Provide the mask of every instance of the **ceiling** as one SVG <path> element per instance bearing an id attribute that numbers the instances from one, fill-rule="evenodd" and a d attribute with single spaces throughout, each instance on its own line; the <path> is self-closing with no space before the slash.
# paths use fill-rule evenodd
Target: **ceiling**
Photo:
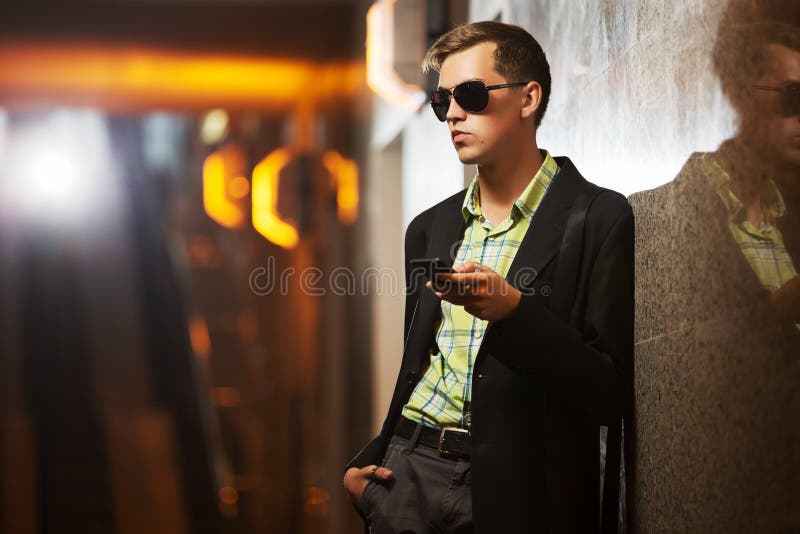
<path id="1" fill-rule="evenodd" d="M 0 4 L 0 42 L 71 42 L 118 45 L 140 45 L 173 51 L 227 53 L 301 59 L 315 61 L 357 60 L 364 56 L 364 15 L 370 2 L 355 0 L 295 0 L 291 2 L 272 0 L 230 0 L 210 1 L 110 0 L 32 1 Z"/>

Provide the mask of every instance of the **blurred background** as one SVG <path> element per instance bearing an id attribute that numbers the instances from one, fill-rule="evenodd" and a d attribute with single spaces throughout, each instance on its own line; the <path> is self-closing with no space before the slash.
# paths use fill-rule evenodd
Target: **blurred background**
<path id="1" fill-rule="evenodd" d="M 2 345 L 2 532 L 190 533 L 195 532 L 345 532 L 357 523 L 340 491 L 343 462 L 369 434 L 369 308 L 360 295 L 318 296 L 299 290 L 298 274 L 307 266 L 356 268 L 363 261 L 358 180 L 363 161 L 363 130 L 370 108 L 364 73 L 365 4 L 356 2 L 264 2 L 81 1 L 5 3 L 0 10 L 0 288 Z M 268 280 L 297 268 L 285 286 L 269 291 Z M 249 280 L 255 270 L 261 285 L 254 291 Z"/>
<path id="2" fill-rule="evenodd" d="M 378 431 L 389 402 L 402 352 L 403 276 L 402 242 L 405 227 L 417 213 L 465 187 L 476 171 L 459 163 L 446 129 L 426 106 L 426 95 L 437 81 L 418 72 L 426 48 L 453 25 L 490 18 L 522 25 L 536 36 L 547 52 L 553 74 L 553 96 L 538 138 L 555 155 L 568 155 L 587 178 L 627 194 L 669 183 L 693 151 L 712 150 L 736 131 L 737 121 L 712 68 L 711 50 L 727 0 L 614 1 L 436 0 L 30 0 L 0 5 L 0 470 L 0 530 L 4 532 L 167 533 L 357 533 L 362 525 L 341 488 L 344 464 Z"/>

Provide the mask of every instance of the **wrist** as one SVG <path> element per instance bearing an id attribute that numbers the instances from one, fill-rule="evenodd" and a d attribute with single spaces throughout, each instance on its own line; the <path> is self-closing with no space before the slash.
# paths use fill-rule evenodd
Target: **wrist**
<path id="1" fill-rule="evenodd" d="M 521 301 L 522 296 L 521 292 L 512 286 L 511 287 L 511 291 L 509 297 L 509 308 L 505 315 L 501 318 L 506 318 L 514 314 L 515 311 L 519 308 Z"/>

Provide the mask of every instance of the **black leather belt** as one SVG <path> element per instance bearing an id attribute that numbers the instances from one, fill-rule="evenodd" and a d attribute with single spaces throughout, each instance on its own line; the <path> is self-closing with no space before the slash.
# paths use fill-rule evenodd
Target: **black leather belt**
<path id="1" fill-rule="evenodd" d="M 445 427 L 441 429 L 435 429 L 423 425 L 417 440 L 418 443 L 437 450 L 441 456 L 449 458 L 469 458 L 471 454 L 471 435 L 469 430 L 453 427 Z M 399 422 L 395 427 L 394 433 L 406 439 L 411 440 L 416 429 L 418 423 L 401 416 Z"/>

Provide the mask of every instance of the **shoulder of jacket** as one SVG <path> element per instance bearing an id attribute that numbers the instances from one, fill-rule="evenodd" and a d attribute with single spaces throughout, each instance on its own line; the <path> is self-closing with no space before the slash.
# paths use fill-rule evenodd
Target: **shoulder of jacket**
<path id="1" fill-rule="evenodd" d="M 597 190 L 597 196 L 594 201 L 591 208 L 595 213 L 613 218 L 615 220 L 620 217 L 632 213 L 631 207 L 626 197 L 622 194 L 616 191 L 598 186 L 594 186 Z"/>
<path id="2" fill-rule="evenodd" d="M 438 213 L 455 209 L 460 211 L 467 189 L 465 188 L 416 215 L 409 224 L 407 230 L 408 233 L 423 231 L 431 226 Z"/>
<path id="3" fill-rule="evenodd" d="M 596 195 L 590 207 L 586 217 L 586 231 L 603 239 L 619 223 L 633 225 L 633 211 L 626 197 L 619 192 L 587 182 L 589 186 L 588 193 Z"/>
<path id="4" fill-rule="evenodd" d="M 595 219 L 616 221 L 620 217 L 631 213 L 631 209 L 625 196 L 618 192 L 598 185 L 586 179 L 569 158 L 564 156 L 555 158 L 566 178 L 572 182 L 574 198 L 584 195 L 588 195 L 593 198 L 587 214 L 587 221 L 590 225 Z"/>

